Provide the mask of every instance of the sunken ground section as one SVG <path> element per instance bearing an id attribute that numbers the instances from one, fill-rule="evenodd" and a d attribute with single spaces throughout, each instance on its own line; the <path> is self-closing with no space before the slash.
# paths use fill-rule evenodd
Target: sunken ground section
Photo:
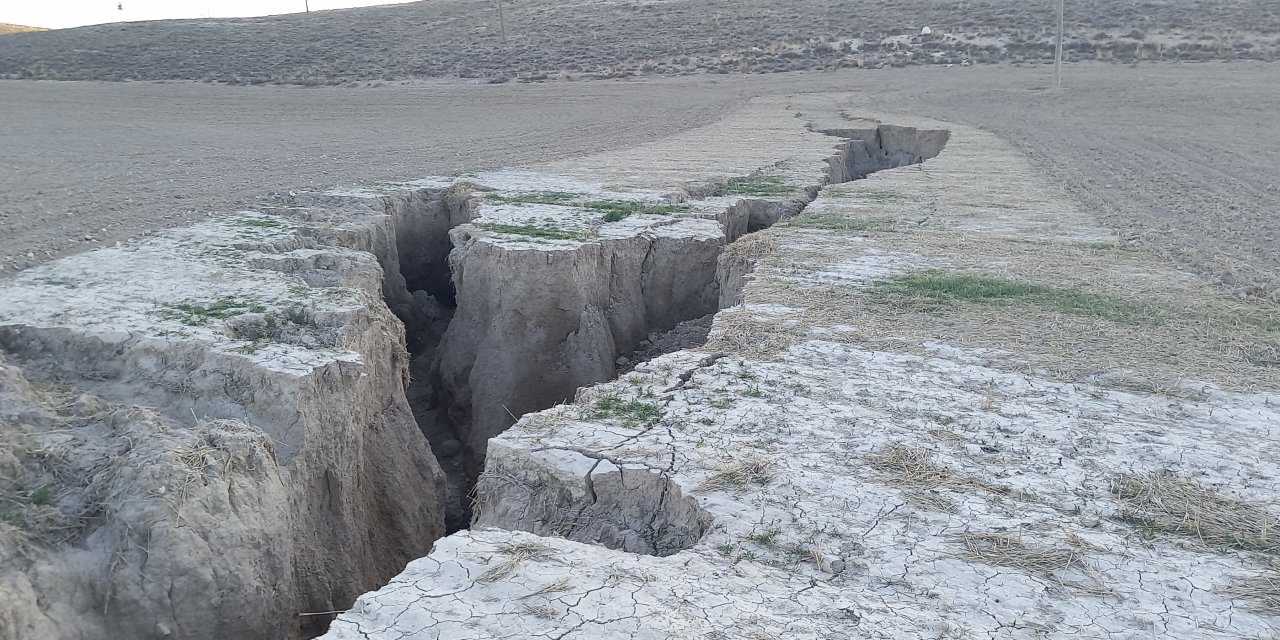
<path id="1" fill-rule="evenodd" d="M 633 638 L 1090 637 L 1232 638 L 1266 636 L 1277 622 L 1274 568 L 1276 512 L 1277 310 L 1241 302 L 1110 236 L 1004 141 L 965 126 L 894 118 L 893 123 L 951 131 L 947 146 L 936 159 L 825 189 L 801 213 L 728 246 L 721 263 L 750 265 L 741 303 L 718 312 L 706 346 L 660 356 L 617 381 L 581 390 L 574 402 L 526 416 L 491 443 L 476 492 L 476 527 L 444 539 L 384 588 L 364 596 L 334 624 L 326 638 Z M 642 151 L 588 159 L 579 167 L 635 168 Z M 801 118 L 826 129 L 820 103 L 797 104 Z M 695 132 L 670 143 L 698 149 Z"/>
<path id="2" fill-rule="evenodd" d="M 837 68 L 1042 61 L 1050 58 L 1054 47 L 1046 27 L 1056 23 L 1053 3 L 1010 0 L 851 2 L 832 0 L 674 0 L 662 2 L 583 2 L 563 0 L 510 1 L 505 5 L 506 41 L 501 37 L 497 4 L 491 0 L 439 0 L 402 5 L 260 18 L 152 22 L 101 25 L 36 34 L 15 34 L 0 41 L 0 76 L 43 79 L 152 80 L 183 79 L 215 82 L 328 84 L 448 76 L 495 80 L 625 76 L 634 74 L 753 73 Z M 1069 3 L 1067 51 L 1070 59 L 1104 61 L 1274 59 L 1280 54 L 1280 11 L 1272 1 L 1248 0 L 1209 3 L 1184 0 L 1143 3 L 1088 0 Z M 920 36 L 925 25 L 933 28 L 932 35 Z"/>
<path id="3" fill-rule="evenodd" d="M 189 227 L 25 270 L 0 285 L 0 392 L 4 398 L 0 447 L 0 631 L 16 637 L 292 637 L 313 635 L 361 592 L 382 584 L 446 532 L 467 524 L 461 505 L 480 469 L 487 441 L 524 413 L 551 407 L 583 386 L 615 378 L 620 359 L 682 322 L 711 314 L 741 284 L 742 264 L 724 263 L 736 279 L 719 277 L 728 242 L 796 212 L 812 199 L 819 185 L 929 158 L 945 144 L 945 133 L 875 126 L 843 127 L 834 137 L 808 129 L 782 98 L 759 102 L 698 135 L 718 152 L 682 159 L 704 169 L 658 164 L 668 147 L 641 149 L 612 165 L 592 163 L 594 181 L 569 165 L 559 173 L 508 171 L 294 194 Z M 684 181 L 656 189 L 672 171 Z M 652 550 L 676 548 L 680 535 Z"/>
<path id="4" fill-rule="evenodd" d="M 297 193 L 198 225 L 26 270 L 0 284 L 4 455 L 0 631 L 18 637 L 308 636 L 356 600 L 330 631 L 332 637 L 565 637 L 805 637 L 1136 634 L 1175 638 L 1263 636 L 1274 624 L 1275 375 L 1280 321 L 1274 304 L 1240 301 L 1108 234 L 1006 142 L 971 127 L 849 110 L 850 95 L 758 98 L 720 122 L 629 149 L 514 170 Z M 635 351 L 710 309 L 710 336 L 636 365 Z M 474 490 L 474 528 L 443 538 L 455 500 Z"/>

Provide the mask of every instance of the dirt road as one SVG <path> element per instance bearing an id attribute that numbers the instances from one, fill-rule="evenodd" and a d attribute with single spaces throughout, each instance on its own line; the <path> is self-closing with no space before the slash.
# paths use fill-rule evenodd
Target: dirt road
<path id="1" fill-rule="evenodd" d="M 631 144 L 709 122 L 751 96 L 804 91 L 858 91 L 858 103 L 886 112 L 903 111 L 979 126 L 1013 140 L 1099 213 L 1121 235 L 1157 249 L 1186 267 L 1210 274 L 1242 293 L 1280 298 L 1280 221 L 1273 204 L 1280 200 L 1280 123 L 1270 105 L 1280 104 L 1280 67 L 1272 64 L 1211 64 L 1193 65 L 1074 65 L 1068 68 L 1068 90 L 1059 95 L 1047 90 L 1047 67 L 918 68 L 874 71 L 706 77 L 517 85 L 446 84 L 364 88 L 231 87 L 189 84 L 0 83 L 0 259 L 8 270 L 199 217 L 278 190 L 525 164 Z"/>

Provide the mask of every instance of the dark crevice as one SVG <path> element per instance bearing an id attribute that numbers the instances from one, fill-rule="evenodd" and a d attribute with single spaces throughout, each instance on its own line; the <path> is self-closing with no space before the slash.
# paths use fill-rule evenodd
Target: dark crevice
<path id="1" fill-rule="evenodd" d="M 947 141 L 948 131 L 881 126 L 822 129 L 823 133 L 845 139 L 838 146 L 822 184 L 805 187 L 786 197 L 744 197 L 717 217 L 727 237 L 718 262 L 706 275 L 708 282 L 687 282 L 687 273 L 672 274 L 670 263 L 655 274 L 654 260 L 686 257 L 682 250 L 659 246 L 668 240 L 654 239 L 641 260 L 638 274 L 627 271 L 616 262 L 607 268 L 641 282 L 611 281 L 610 308 L 569 309 L 569 317 L 594 317 L 607 325 L 605 341 L 583 342 L 594 349 L 613 348 L 613 354 L 586 354 L 582 359 L 554 360 L 559 366 L 530 367 L 545 357 L 547 335 L 536 344 L 527 340 L 545 329 L 537 324 L 540 317 L 558 317 L 565 300 L 586 299 L 547 291 L 550 312 L 519 308 L 525 332 L 507 345 L 523 356 L 512 362 L 514 369 L 475 372 L 476 358 L 450 369 L 447 382 L 440 370 L 440 355 L 449 336 L 464 335 L 466 327 L 451 327 L 459 301 L 453 278 L 461 278 L 462 264 L 450 264 L 450 230 L 473 219 L 480 200 L 467 185 L 417 191 L 384 198 L 384 209 L 393 218 L 396 250 L 384 261 L 386 298 L 390 307 L 404 323 L 411 360 L 411 379 L 406 392 L 416 420 L 448 478 L 447 532 L 468 528 L 472 517 L 471 494 L 479 477 L 488 440 L 527 413 L 572 400 L 574 389 L 612 379 L 659 355 L 704 345 L 716 310 L 740 302 L 740 289 L 757 258 L 749 252 L 723 251 L 726 246 L 803 211 L 825 185 L 860 179 L 875 171 L 919 163 L 938 154 Z M 640 296 L 644 309 L 641 317 L 611 315 L 614 296 Z M 476 397 L 495 398 L 492 388 L 479 395 L 473 384 L 498 385 L 496 397 L 510 399 L 499 407 L 473 405 Z M 552 346 L 562 350 L 572 347 L 589 330 L 577 326 Z M 501 413 L 501 425 L 473 425 L 473 415 Z M 699 195 L 725 195 L 713 186 Z M 597 504 L 591 511 L 609 512 L 610 506 Z M 473 315 L 470 323 L 495 320 Z"/>
<path id="2" fill-rule="evenodd" d="M 467 474 L 463 448 L 447 412 L 440 410 L 437 394 L 431 380 L 431 368 L 436 351 L 456 310 L 456 296 L 448 264 L 448 255 L 453 248 L 448 234 L 452 228 L 470 221 L 475 215 L 476 204 L 470 196 L 470 188 L 463 184 L 443 189 L 426 189 L 382 198 L 383 210 L 391 217 L 395 234 L 395 259 L 385 262 L 384 294 L 391 309 L 404 324 L 410 360 L 410 379 L 405 392 L 414 417 L 447 479 L 447 494 L 445 520 L 447 534 L 467 527 L 470 520 Z"/>

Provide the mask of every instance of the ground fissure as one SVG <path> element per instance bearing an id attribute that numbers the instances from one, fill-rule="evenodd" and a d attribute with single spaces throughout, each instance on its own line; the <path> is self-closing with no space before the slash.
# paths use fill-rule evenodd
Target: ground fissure
<path id="1" fill-rule="evenodd" d="M 91 254 L 73 256 L 19 273 L 0 288 L 1 423 L 18 425 L 18 437 L 0 442 L 0 465 L 21 481 L 1 486 L 0 536 L 22 542 L 0 552 L 0 563 L 21 568 L 1 573 L 2 628 L 23 637 L 314 636 L 360 593 L 381 584 L 447 533 L 471 525 L 470 496 L 481 469 L 506 470 L 530 492 L 523 506 L 515 491 L 478 521 L 658 556 L 682 551 L 705 535 L 713 521 L 669 476 L 677 452 L 661 464 L 639 468 L 559 447 L 545 453 L 587 460 L 580 473 L 525 483 L 528 470 L 485 461 L 490 439 L 530 412 L 575 399 L 581 391 L 664 353 L 701 344 L 714 313 L 733 302 L 750 269 L 750 252 L 734 251 L 755 232 L 801 211 L 824 184 L 848 178 L 851 137 L 830 163 L 810 162 L 801 172 L 762 162 L 689 187 L 611 189 L 598 182 L 546 172 L 512 171 L 270 197 L 262 206 Z M 589 411 L 626 429 L 661 416 L 663 399 L 596 398 Z M 896 165 L 876 125 L 860 144 Z M 513 195 L 539 191 L 573 195 L 542 201 Z M 91 576 L 105 576 L 100 591 L 82 588 Z M 810 152 L 834 141 L 813 133 Z M 210 590 L 225 595 L 207 607 Z M 55 612 L 45 602 L 70 602 Z M 577 489 L 588 482 L 589 502 Z"/>
<path id="2" fill-rule="evenodd" d="M 445 636 L 505 637 L 514 627 L 526 635 L 553 637 L 924 637 L 1031 633 L 1052 637 L 1128 633 L 1208 640 L 1265 635 L 1275 625 L 1274 568 L 1265 532 L 1276 527 L 1274 459 L 1275 379 L 1239 348 L 1275 338 L 1267 309 L 1237 301 L 1115 239 L 1030 165 L 1015 146 L 984 132 L 954 124 L 946 153 L 919 168 L 883 172 L 846 186 L 826 188 L 794 218 L 723 248 L 721 257 L 752 271 L 738 295 L 716 314 L 707 345 L 656 357 L 618 379 L 580 390 L 572 403 L 533 413 L 488 442 L 486 469 L 477 488 L 477 526 L 448 537 L 384 588 L 364 596 L 332 626 L 333 640 L 400 637 L 418 631 Z M 621 154 L 590 165 L 605 172 L 636 156 Z M 418 593 L 460 593 L 448 604 L 412 598 Z M 1205 335 L 1238 348 L 1218 352 Z M 775 180 L 740 187 L 763 193 Z M 780 166 L 767 170 L 805 185 Z"/>
<path id="3" fill-rule="evenodd" d="M 593 199 L 571 188 L 533 190 L 486 183 L 484 174 L 453 184 L 385 196 L 381 204 L 394 221 L 397 255 L 384 261 L 388 304 L 405 324 L 412 363 L 408 397 L 416 419 L 449 479 L 448 532 L 468 528 L 473 518 L 471 500 L 477 479 L 485 468 L 486 443 L 524 415 L 573 400 L 582 388 L 614 378 L 659 355 L 702 345 L 716 311 L 737 302 L 752 265 L 751 255 L 725 250 L 746 236 L 801 213 L 824 186 L 860 179 L 874 172 L 919 163 L 940 153 L 948 132 L 842 120 L 830 127 L 810 127 L 839 141 L 824 173 L 805 185 L 767 172 L 630 200 Z M 679 550 L 678 543 L 623 543 L 617 532 L 605 535 L 594 529 L 586 535 L 648 552 Z M 541 532 L 564 531 L 563 518 L 548 512 L 537 518 Z M 668 490 L 663 484 L 652 507 L 651 521 L 665 507 Z M 582 510 L 564 493 L 553 511 Z M 584 213 L 605 215 L 588 226 L 579 224 Z M 597 522 L 611 518 L 578 514 L 573 519 Z M 609 227 L 629 219 L 632 227 L 618 231 Z M 569 229 L 556 235 L 523 229 Z M 699 535 L 681 535 L 691 544 Z"/>

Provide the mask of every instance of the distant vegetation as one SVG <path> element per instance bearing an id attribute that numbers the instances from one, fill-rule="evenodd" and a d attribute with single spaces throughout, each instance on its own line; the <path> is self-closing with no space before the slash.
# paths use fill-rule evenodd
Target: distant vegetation
<path id="1" fill-rule="evenodd" d="M 659 75 L 750 73 L 1007 62 L 1037 64 L 1053 58 L 1054 3 L 1016 0 L 853 2 L 846 0 L 698 0 L 583 2 L 576 0 L 527 0 L 506 4 L 506 42 L 500 36 L 496 2 L 478 0 L 437 0 L 399 5 L 254 18 L 137 22 L 20 34 L 0 39 L 0 77 L 75 80 L 191 80 L 236 84 L 341 85 L 451 76 L 500 83 Z M 1100 61 L 1280 59 L 1280 14 L 1269 1 L 1244 2 L 1071 0 L 1066 42 L 1067 59 Z"/>

